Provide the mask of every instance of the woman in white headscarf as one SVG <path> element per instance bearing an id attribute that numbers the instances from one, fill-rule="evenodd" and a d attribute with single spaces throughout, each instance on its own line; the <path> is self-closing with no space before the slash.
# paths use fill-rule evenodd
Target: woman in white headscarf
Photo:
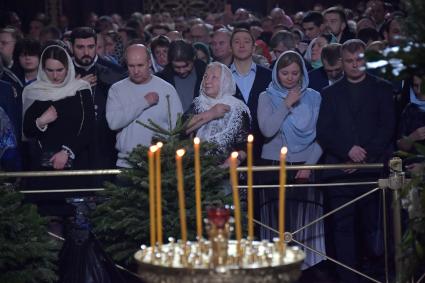
<path id="1" fill-rule="evenodd" d="M 189 132 L 193 131 L 197 128 L 196 134 L 201 140 L 215 143 L 218 147 L 219 151 L 228 156 L 231 151 L 239 151 L 241 156 L 240 160 L 244 160 L 246 155 L 243 149 L 246 147 L 246 141 L 249 130 L 250 120 L 251 118 L 249 108 L 240 100 L 234 97 L 236 90 L 236 85 L 230 70 L 225 65 L 218 62 L 213 62 L 208 65 L 201 84 L 199 96 L 195 98 L 189 111 L 196 115 L 192 119 Z M 206 113 L 214 113 L 206 118 Z"/>
<path id="2" fill-rule="evenodd" d="M 39 162 L 40 170 L 46 170 L 81 169 L 88 168 L 88 147 L 91 140 L 91 134 L 94 123 L 94 110 L 90 85 L 86 81 L 75 78 L 75 70 L 71 58 L 65 49 L 58 45 L 51 45 L 45 48 L 41 56 L 37 80 L 25 88 L 23 92 L 23 106 L 24 114 L 23 131 L 26 137 L 36 139 L 41 149 L 41 156 Z"/>

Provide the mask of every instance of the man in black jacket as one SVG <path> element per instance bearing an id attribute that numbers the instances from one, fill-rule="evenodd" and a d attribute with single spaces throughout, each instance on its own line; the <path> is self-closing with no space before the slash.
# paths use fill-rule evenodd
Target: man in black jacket
<path id="1" fill-rule="evenodd" d="M 198 96 L 201 82 L 206 68 L 206 63 L 200 60 L 195 59 L 196 55 L 195 50 L 192 45 L 184 40 L 176 40 L 170 44 L 168 52 L 168 63 L 162 71 L 155 74 L 157 76 L 163 79 L 175 87 L 183 107 L 183 111 L 186 112 L 189 108 L 194 98 Z"/>
<path id="2" fill-rule="evenodd" d="M 342 44 L 342 60 L 345 77 L 322 91 L 322 102 L 317 125 L 317 138 L 325 153 L 325 162 L 329 164 L 354 163 L 374 163 L 385 162 L 388 155 L 391 151 L 394 128 L 394 111 L 391 86 L 388 82 L 368 74 L 364 71 L 365 61 L 363 55 L 365 48 L 365 44 L 356 38 Z M 336 259 L 349 266 L 374 276 L 378 275 L 366 271 L 372 268 L 373 273 L 380 269 L 373 265 L 380 262 L 376 259 L 382 255 L 382 238 L 378 237 L 380 235 L 378 227 L 379 203 L 377 193 L 370 195 L 334 214 L 331 219 L 332 235 L 335 245 Z M 338 187 L 326 189 L 326 195 L 329 209 L 334 209 L 373 188 L 368 185 L 354 188 Z M 377 181 L 381 172 L 374 170 L 350 170 L 329 171 L 324 174 L 328 181 Z M 356 274 L 338 266 L 337 270 L 341 282 L 359 282 Z"/>
<path id="3" fill-rule="evenodd" d="M 92 28 L 86 27 L 80 27 L 73 30 L 71 36 L 71 40 L 74 57 L 74 62 L 76 73 L 83 78 L 91 83 L 92 87 L 92 93 L 95 110 L 95 126 L 93 136 L 94 139 L 91 145 L 91 167 L 94 169 L 106 169 L 115 168 L 117 153 L 115 149 L 115 134 L 108 126 L 105 114 L 107 97 L 110 86 L 114 83 L 122 79 L 126 76 L 125 70 L 119 66 L 105 60 L 96 55 L 96 33 Z M 97 178 L 96 185 L 101 185 L 101 181 L 105 178 Z"/>
<path id="4" fill-rule="evenodd" d="M 347 23 L 346 16 L 344 10 L 340 8 L 335 6 L 336 7 L 331 7 L 327 9 L 323 12 L 324 24 L 327 30 L 333 34 L 337 38 L 337 42 L 341 44 L 350 39 L 355 38 L 355 34 L 352 31 L 351 32 Z"/>
<path id="5" fill-rule="evenodd" d="M 341 44 L 337 43 L 332 43 L 323 47 L 321 54 L 321 59 L 323 66 L 319 68 L 311 70 L 308 74 L 309 78 L 309 87 L 321 93 L 322 89 L 334 83 L 343 76 L 343 70 L 341 56 Z"/>

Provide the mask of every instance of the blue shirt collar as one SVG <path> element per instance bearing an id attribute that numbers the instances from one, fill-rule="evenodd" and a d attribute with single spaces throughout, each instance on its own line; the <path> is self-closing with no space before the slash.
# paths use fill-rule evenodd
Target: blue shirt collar
<path id="1" fill-rule="evenodd" d="M 234 73 L 235 73 L 239 75 L 239 76 L 243 76 L 245 75 L 240 74 L 237 69 L 234 62 L 233 62 L 230 67 L 230 68 L 233 74 Z M 253 62 L 252 62 L 250 67 L 250 71 L 244 76 L 248 75 L 251 71 L 252 72 L 255 74 L 257 69 L 257 65 Z"/>

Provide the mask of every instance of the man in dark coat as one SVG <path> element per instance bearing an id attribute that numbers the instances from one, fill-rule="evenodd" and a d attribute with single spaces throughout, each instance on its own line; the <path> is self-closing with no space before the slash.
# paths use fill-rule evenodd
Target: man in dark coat
<path id="1" fill-rule="evenodd" d="M 321 92 L 323 88 L 332 84 L 342 77 L 343 73 L 342 63 L 341 56 L 341 44 L 337 43 L 332 43 L 325 46 L 322 50 L 321 59 L 323 66 L 319 68 L 311 70 L 308 74 L 309 78 L 309 87 L 319 92 Z"/>
<path id="2" fill-rule="evenodd" d="M 392 149 L 395 120 L 391 86 L 388 82 L 368 74 L 364 71 L 365 59 L 361 56 L 365 49 L 365 44 L 356 38 L 342 44 L 342 60 L 345 77 L 322 91 L 322 102 L 317 125 L 317 138 L 325 153 L 325 162 L 329 164 L 356 163 L 374 163 L 385 162 Z M 353 204 L 334 214 L 331 219 L 332 235 L 335 245 L 336 259 L 349 266 L 373 276 L 377 276 L 366 270 L 375 272 L 379 270 L 375 265 L 381 263 L 377 259 L 383 254 L 382 241 L 379 227 L 379 199 L 376 193 L 367 196 Z M 326 200 L 329 205 L 330 209 L 334 209 L 369 191 L 374 187 L 366 186 L 352 188 L 336 187 L 326 189 Z M 379 178 L 380 172 L 376 170 L 355 170 L 351 169 L 328 171 L 325 175 L 326 181 L 375 181 Z M 359 282 L 356 274 L 338 265 L 337 270 L 341 282 Z"/>
<path id="3" fill-rule="evenodd" d="M 81 27 L 73 30 L 71 36 L 71 40 L 74 57 L 74 61 L 75 69 L 77 74 L 91 83 L 92 87 L 92 93 L 95 109 L 95 124 L 93 136 L 93 140 L 90 151 L 91 161 L 91 168 L 96 169 L 108 169 L 115 168 L 117 153 L 115 149 L 115 133 L 109 127 L 106 120 L 106 102 L 109 89 L 112 84 L 122 79 L 126 76 L 125 70 L 119 66 L 109 62 L 96 55 L 96 33 L 92 28 L 86 27 Z M 96 185 L 100 185 L 104 178 L 96 178 Z"/>
<path id="4" fill-rule="evenodd" d="M 201 82 L 206 68 L 206 63 L 200 60 L 195 59 L 196 55 L 195 50 L 192 45 L 184 40 L 176 40 L 170 44 L 168 52 L 168 63 L 162 71 L 155 74 L 157 76 L 163 79 L 175 87 L 183 107 L 183 111 L 186 112 L 189 108 L 194 98 L 198 96 Z"/>
<path id="5" fill-rule="evenodd" d="M 346 16 L 344 10 L 338 7 L 334 6 L 327 9 L 323 12 L 324 23 L 327 30 L 333 34 L 337 38 L 337 42 L 341 44 L 350 39 L 355 38 L 355 34 L 352 31 L 351 32 L 347 23 Z"/>

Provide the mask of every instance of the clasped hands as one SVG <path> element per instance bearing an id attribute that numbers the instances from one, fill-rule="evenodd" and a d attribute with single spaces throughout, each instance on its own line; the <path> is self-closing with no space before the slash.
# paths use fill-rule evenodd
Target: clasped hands
<path id="1" fill-rule="evenodd" d="M 350 158 L 352 162 L 357 163 L 363 163 L 366 159 L 367 155 L 367 151 L 363 148 L 361 146 L 355 145 L 350 149 L 350 150 L 348 153 L 348 157 Z M 353 173 L 358 170 L 356 169 L 343 169 L 343 171 L 349 174 Z"/>

